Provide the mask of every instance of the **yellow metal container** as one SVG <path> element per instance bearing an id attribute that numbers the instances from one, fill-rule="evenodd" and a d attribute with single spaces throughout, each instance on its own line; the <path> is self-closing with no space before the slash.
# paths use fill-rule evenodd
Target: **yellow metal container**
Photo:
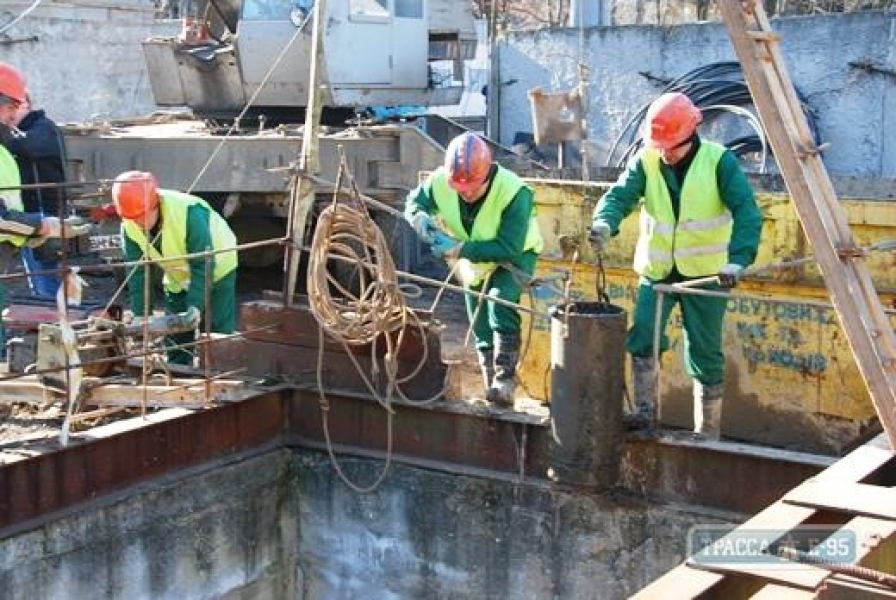
<path id="1" fill-rule="evenodd" d="M 723 426 L 725 436 L 751 441 L 838 453 L 856 440 L 875 419 L 875 411 L 821 279 L 811 260 L 781 269 L 796 259 L 811 257 L 811 251 L 800 231 L 799 222 L 786 194 L 759 194 L 759 202 L 765 218 L 760 252 L 753 267 L 774 266 L 741 283 L 732 294 L 725 323 L 726 385 Z M 594 206 L 608 184 L 529 180 L 535 190 L 539 221 L 546 244 L 536 272 L 543 281 L 526 301 L 538 311 L 535 318 L 525 317 L 524 330 L 528 340 L 520 375 L 523 388 L 530 396 L 547 402 L 550 385 L 550 324 L 547 316 L 549 306 L 569 300 L 597 300 L 598 273 L 595 257 L 586 239 Z M 871 249 L 866 260 L 886 309 L 896 307 L 896 277 L 894 251 L 875 251 L 874 246 L 896 239 L 896 208 L 891 202 L 876 200 L 843 200 L 857 245 Z M 663 357 L 661 381 L 661 411 L 663 423 L 689 429 L 692 425 L 691 382 L 683 370 L 679 352 L 681 328 L 677 313 L 673 313 L 668 331 L 673 347 Z M 632 215 L 623 223 L 619 235 L 610 242 L 604 259 L 605 291 L 612 302 L 632 312 L 637 280 L 630 266 L 637 234 L 637 218 Z M 594 390 L 594 402 L 603 401 L 600 390 Z"/>

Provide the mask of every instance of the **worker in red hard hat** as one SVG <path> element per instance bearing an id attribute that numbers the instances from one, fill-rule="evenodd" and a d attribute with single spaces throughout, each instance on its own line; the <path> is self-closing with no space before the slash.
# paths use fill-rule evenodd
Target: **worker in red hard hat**
<path id="1" fill-rule="evenodd" d="M 21 194 L 21 177 L 18 164 L 8 148 L 11 142 L 21 135 L 16 126 L 20 117 L 20 108 L 26 101 L 26 82 L 24 77 L 14 66 L 0 61 L 0 267 L 4 272 L 18 249 L 28 246 L 33 247 L 41 245 L 47 238 L 72 237 L 86 234 L 91 226 L 69 220 L 63 221 L 53 215 L 45 217 L 38 213 L 25 212 Z M 0 312 L 6 304 L 6 285 L 0 280 Z M 0 322 L 0 355 L 5 356 L 5 332 Z"/>
<path id="2" fill-rule="evenodd" d="M 660 348 L 654 348 L 657 295 L 653 285 L 675 283 L 715 276 L 703 289 L 718 290 L 733 287 L 756 256 L 763 222 L 752 189 L 735 156 L 721 144 L 701 139 L 696 129 L 702 120 L 701 112 L 684 93 L 665 93 L 649 106 L 643 128 L 644 147 L 595 207 L 589 238 L 597 251 L 602 252 L 609 239 L 618 232 L 620 222 L 635 209 L 640 207 L 640 233 L 634 255 L 634 268 L 640 277 L 632 324 L 627 337 L 627 350 L 632 356 L 634 400 L 637 416 L 649 423 L 654 422 L 658 365 L 654 357 L 669 348 L 665 328 L 672 307 L 680 305 L 683 330 L 685 368 L 694 382 L 694 430 L 709 439 L 720 438 L 725 363 L 722 348 L 723 320 L 727 305 L 727 298 L 693 294 L 664 294 L 660 322 Z"/>
<path id="3" fill-rule="evenodd" d="M 149 260 L 162 269 L 166 313 L 180 315 L 193 326 L 193 331 L 169 336 L 168 341 L 174 346 L 189 345 L 195 341 L 195 327 L 201 327 L 203 317 L 209 321 L 210 332 L 231 333 L 236 329 L 236 282 L 238 261 L 235 236 L 225 220 L 202 199 L 185 193 L 160 188 L 156 178 L 151 172 L 129 171 L 117 176 L 111 189 L 116 211 L 122 220 L 122 232 L 125 261 Z M 137 265 L 129 275 L 129 302 L 131 311 L 140 318 L 150 313 L 152 304 L 145 305 L 145 266 Z M 168 353 L 168 362 L 193 365 L 192 348 L 173 348 Z M 211 283 L 206 303 L 206 281 Z M 202 314 L 206 305 L 211 314 Z"/>
<path id="4" fill-rule="evenodd" d="M 20 106 L 16 126 L 21 134 L 12 138 L 6 145 L 17 161 L 22 182 L 26 187 L 21 193 L 23 203 L 26 211 L 52 216 L 62 215 L 67 208 L 66 190 L 63 185 L 51 186 L 47 184 L 62 184 L 66 181 L 64 147 L 62 133 L 54 121 L 47 116 L 45 111 L 34 106 L 34 100 L 30 93 L 26 93 L 26 99 Z M 21 252 L 23 265 L 27 273 L 32 294 L 40 298 L 55 298 L 61 281 L 58 270 L 63 248 L 57 244 L 46 244 L 39 248 L 24 248 Z M 27 187 L 32 184 L 41 184 L 48 187 Z"/>
<path id="5" fill-rule="evenodd" d="M 446 150 L 444 163 L 407 197 L 405 215 L 423 242 L 429 244 L 434 255 L 456 263 L 455 272 L 468 289 L 518 305 L 523 287 L 530 280 L 543 244 L 536 217 L 533 191 L 513 172 L 493 162 L 490 148 L 482 138 L 472 133 L 464 133 L 451 141 Z M 488 401 L 499 406 L 512 407 L 521 342 L 521 318 L 516 308 L 466 294 L 466 308 L 471 322 Z"/>

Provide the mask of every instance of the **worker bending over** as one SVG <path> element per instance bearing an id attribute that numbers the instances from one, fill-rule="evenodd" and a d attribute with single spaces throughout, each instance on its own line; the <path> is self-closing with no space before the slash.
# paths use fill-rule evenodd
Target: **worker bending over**
<path id="1" fill-rule="evenodd" d="M 654 284 L 670 284 L 717 274 L 717 282 L 701 286 L 713 290 L 731 288 L 756 257 L 763 221 L 751 188 L 735 156 L 722 145 L 701 139 L 696 130 L 702 119 L 701 111 L 682 93 L 666 93 L 654 101 L 648 109 L 643 134 L 645 146 L 595 207 L 589 238 L 600 253 L 611 236 L 617 235 L 620 222 L 640 205 L 640 234 L 634 254 L 634 269 L 640 277 L 632 325 L 628 333 L 627 350 L 632 355 L 635 413 L 649 423 L 654 422 L 658 365 L 654 358 L 656 294 Z M 683 345 L 686 370 L 694 381 L 694 431 L 714 440 L 720 436 L 725 369 L 722 342 L 723 319 L 727 304 L 727 298 L 683 293 L 664 295 L 659 325 L 662 331 L 659 353 L 669 348 L 664 326 L 675 303 L 680 304 L 684 332 Z"/>
<path id="2" fill-rule="evenodd" d="M 112 193 L 116 209 L 122 220 L 122 233 L 125 259 L 129 262 L 147 259 L 162 269 L 166 314 L 182 314 L 194 330 L 169 336 L 168 342 L 175 345 L 189 345 L 195 341 L 195 330 L 202 320 L 202 307 L 208 307 L 212 315 L 204 314 L 212 332 L 231 333 L 236 327 L 236 281 L 238 261 L 235 236 L 224 219 L 200 198 L 172 190 L 160 189 L 154 174 L 147 172 L 129 171 L 119 175 L 113 184 Z M 145 304 L 146 268 L 137 264 L 129 274 L 129 297 L 131 310 L 139 317 L 150 313 L 152 302 Z M 192 364 L 192 352 L 185 348 L 174 348 L 168 352 L 168 361 L 177 364 Z M 213 254 L 189 258 L 185 256 L 216 250 Z M 208 291 L 206 282 L 212 285 Z"/>
<path id="3" fill-rule="evenodd" d="M 37 247 L 50 238 L 69 238 L 87 234 L 91 226 L 60 221 L 58 217 L 45 217 L 38 213 L 24 212 L 20 189 L 21 181 L 19 169 L 15 159 L 6 146 L 19 135 L 16 125 L 19 118 L 19 109 L 26 101 L 26 82 L 24 76 L 8 63 L 0 62 L 0 268 L 4 273 L 18 250 L 24 247 Z M 0 279 L 0 313 L 6 305 L 6 284 Z M 5 356 L 5 329 L 0 322 L 0 355 Z"/>
<path id="4" fill-rule="evenodd" d="M 457 262 L 455 271 L 465 288 L 516 304 L 519 303 L 523 286 L 532 275 L 543 243 L 535 216 L 534 193 L 516 174 L 494 163 L 488 145 L 477 135 L 464 133 L 451 141 L 446 151 L 444 165 L 436 170 L 408 196 L 405 217 L 435 256 Z M 467 294 L 465 298 L 467 312 L 471 322 L 488 401 L 501 406 L 513 406 L 517 367 L 521 342 L 521 318 L 517 308 Z"/>

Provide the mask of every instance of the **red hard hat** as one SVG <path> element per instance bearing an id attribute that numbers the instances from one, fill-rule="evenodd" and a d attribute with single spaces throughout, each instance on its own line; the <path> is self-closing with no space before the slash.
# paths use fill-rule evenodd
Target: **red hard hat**
<path id="1" fill-rule="evenodd" d="M 116 177 L 112 189 L 112 194 L 117 212 L 122 218 L 132 220 L 139 219 L 159 205 L 158 190 L 158 183 L 153 173 L 138 171 L 127 171 Z"/>
<path id="2" fill-rule="evenodd" d="M 446 150 L 444 166 L 448 174 L 452 187 L 459 191 L 466 191 L 474 189 L 482 184 L 488 176 L 492 163 L 492 157 L 490 149 L 484 140 L 477 135 L 470 133 L 463 133 L 452 140 Z"/>
<path id="3" fill-rule="evenodd" d="M 697 127 L 702 120 L 702 113 L 684 93 L 664 93 L 652 103 L 648 109 L 645 122 L 644 139 L 648 146 L 665 150 L 673 148 L 688 140 L 694 133 Z"/>
<path id="4" fill-rule="evenodd" d="M 0 62 L 0 94 L 10 98 L 19 103 L 24 103 L 26 100 L 26 84 L 24 76 L 18 70 L 8 63 Z"/>

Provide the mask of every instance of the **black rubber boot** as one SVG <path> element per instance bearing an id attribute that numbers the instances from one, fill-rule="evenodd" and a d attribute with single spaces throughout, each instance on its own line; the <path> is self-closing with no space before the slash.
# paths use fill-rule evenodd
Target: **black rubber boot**
<path id="1" fill-rule="evenodd" d="M 486 395 L 488 401 L 503 407 L 513 407 L 515 394 L 517 364 L 519 359 L 520 341 L 520 334 L 511 334 L 495 333 L 495 342 L 494 377 Z"/>
<path id="2" fill-rule="evenodd" d="M 483 377 L 483 388 L 486 394 L 492 384 L 495 375 L 494 362 L 494 352 L 492 348 L 481 350 L 477 350 L 478 359 Z"/>

